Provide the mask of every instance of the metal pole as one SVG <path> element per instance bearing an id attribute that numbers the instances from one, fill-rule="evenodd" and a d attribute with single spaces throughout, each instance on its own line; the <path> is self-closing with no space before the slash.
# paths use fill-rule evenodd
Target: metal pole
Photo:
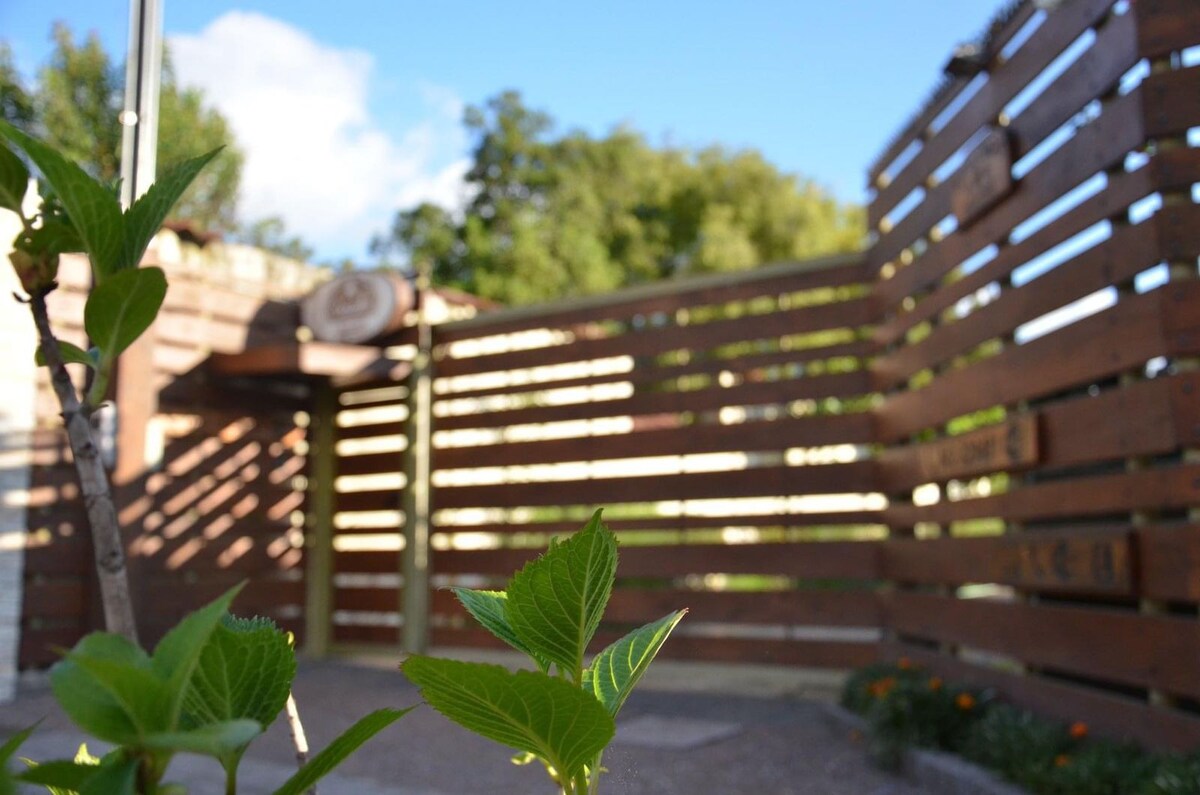
<path id="1" fill-rule="evenodd" d="M 162 62 L 162 0 L 131 0 L 124 108 L 119 118 L 123 127 L 121 161 L 121 203 L 127 208 L 148 189 L 155 179 L 160 81 Z"/>
<path id="2" fill-rule="evenodd" d="M 405 464 L 406 481 L 403 501 L 405 546 L 403 561 L 403 649 L 409 653 L 424 653 L 429 643 L 430 531 L 430 493 L 433 365 L 432 358 L 432 336 L 427 313 L 427 299 L 431 281 L 428 262 L 419 262 L 417 268 L 417 350 L 409 380 L 409 395 L 408 446 Z"/>

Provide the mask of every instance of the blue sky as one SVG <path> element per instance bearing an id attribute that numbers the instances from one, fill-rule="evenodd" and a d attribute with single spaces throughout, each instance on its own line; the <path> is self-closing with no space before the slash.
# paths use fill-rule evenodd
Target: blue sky
<path id="1" fill-rule="evenodd" d="M 249 218 L 280 214 L 326 258 L 362 257 L 371 232 L 384 228 L 395 209 L 425 199 L 454 203 L 469 144 L 458 125 L 461 109 L 511 87 L 522 91 L 529 105 L 548 111 L 563 129 L 580 127 L 599 135 L 621 122 L 642 130 L 652 142 L 697 147 L 713 144 L 760 149 L 777 167 L 813 178 L 846 200 L 864 200 L 864 169 L 934 84 L 953 45 L 978 33 L 1003 0 L 917 0 L 899 5 L 868 0 L 719 3 L 700 1 L 557 3 L 511 0 L 505 3 L 272 0 L 165 0 L 165 27 L 183 80 L 204 87 L 212 102 L 231 118 L 247 158 L 242 214 Z M 78 34 L 95 29 L 111 53 L 124 53 L 128 14 L 127 0 L 3 0 L 0 4 L 0 36 L 12 46 L 20 68 L 30 74 L 45 60 L 52 21 L 66 20 Z"/>

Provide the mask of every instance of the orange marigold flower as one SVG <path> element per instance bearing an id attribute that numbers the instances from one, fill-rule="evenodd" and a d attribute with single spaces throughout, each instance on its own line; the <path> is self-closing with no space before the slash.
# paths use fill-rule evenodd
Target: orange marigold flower
<path id="1" fill-rule="evenodd" d="M 976 701 L 972 695 L 968 693 L 960 693 L 955 700 L 956 706 L 963 711 L 968 711 L 974 708 Z"/>
<path id="2" fill-rule="evenodd" d="M 1089 729 L 1086 723 L 1082 722 L 1074 722 L 1069 728 L 1069 736 L 1075 739 L 1082 739 L 1088 736 Z"/>
<path id="3" fill-rule="evenodd" d="M 1054 760 L 1054 765 L 1057 767 L 1065 767 L 1069 765 L 1072 759 L 1066 754 L 1061 754 L 1056 756 Z"/>
<path id="4" fill-rule="evenodd" d="M 939 677 L 934 676 L 929 679 L 928 686 L 931 691 L 936 692 L 942 689 L 943 684 L 943 680 Z"/>
<path id="5" fill-rule="evenodd" d="M 900 657 L 897 663 L 897 667 L 902 670 L 910 670 L 913 666 L 912 662 L 906 657 Z"/>
<path id="6" fill-rule="evenodd" d="M 877 698 L 885 697 L 894 687 L 897 680 L 893 677 L 886 677 L 870 684 L 868 688 L 871 695 Z"/>

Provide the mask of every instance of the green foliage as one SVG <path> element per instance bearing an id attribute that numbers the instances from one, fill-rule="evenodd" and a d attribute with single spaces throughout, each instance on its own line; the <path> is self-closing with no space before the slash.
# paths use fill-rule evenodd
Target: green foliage
<path id="1" fill-rule="evenodd" d="M 4 47 L 0 46 L 0 118 L 43 140 L 103 184 L 113 184 L 120 174 L 121 129 L 118 119 L 123 103 L 123 67 L 113 62 L 94 33 L 78 43 L 69 27 L 59 22 L 53 31 L 54 50 L 32 89 L 25 89 Z M 179 86 L 167 51 L 160 82 L 157 162 L 160 168 L 188 160 L 234 140 L 228 121 L 207 103 L 200 90 Z M 194 181 L 176 204 L 170 218 L 186 220 L 204 230 L 231 231 L 239 227 L 235 214 L 243 157 L 236 147 L 232 146 Z"/>
<path id="2" fill-rule="evenodd" d="M 616 727 L 601 703 L 588 693 L 565 681 L 538 672 L 524 671 L 511 672 L 499 666 L 413 656 L 403 663 L 404 674 L 418 687 L 429 704 L 450 719 L 483 736 L 515 749 L 533 754 L 544 761 L 566 781 L 573 780 L 605 747 L 613 736 Z"/>
<path id="3" fill-rule="evenodd" d="M 455 590 L 466 610 L 497 637 L 530 657 L 540 670 L 511 672 L 499 666 L 411 656 L 400 666 L 431 706 L 463 727 L 520 752 L 513 761 L 521 765 L 538 758 L 565 795 L 594 793 L 600 776 L 602 753 L 614 735 L 617 713 L 685 611 L 679 611 L 628 634 L 598 654 L 589 669 L 584 667 L 584 654 L 599 625 L 614 584 L 618 556 L 616 539 L 596 511 L 582 530 L 564 541 L 552 540 L 549 550 L 514 575 L 505 591 Z"/>
<path id="4" fill-rule="evenodd" d="M 868 718 L 872 758 L 884 766 L 895 767 L 908 747 L 919 746 L 951 751 L 993 771 L 1037 795 L 1200 795 L 1200 755 L 1183 756 L 1148 753 L 1132 745 L 1091 739 L 1087 725 L 1078 721 L 1069 727 L 1006 704 L 993 702 L 985 693 L 946 684 L 919 667 L 901 659 L 900 663 L 866 666 L 850 676 L 842 693 L 842 705 Z"/>
<path id="5" fill-rule="evenodd" d="M 392 256 L 433 262 L 435 280 L 505 303 L 524 303 L 596 293 L 680 274 L 738 270 L 769 262 L 858 249 L 865 231 L 860 208 L 842 205 L 812 183 L 780 172 L 756 152 L 709 148 L 696 152 L 651 146 L 640 133 L 620 127 L 601 139 L 577 131 L 557 136 L 550 116 L 526 107 L 518 93 L 508 91 L 465 113 L 465 126 L 476 143 L 466 180 L 474 196 L 461 219 L 429 203 L 397 214 L 390 232 L 374 240 L 372 250 L 387 262 Z"/>
<path id="6" fill-rule="evenodd" d="M 43 295 L 54 288 L 60 253 L 82 249 L 90 256 L 95 284 L 86 302 L 83 324 L 95 347 L 88 351 L 58 341 L 58 348 L 65 361 L 84 364 L 97 372 L 85 405 L 93 408 L 103 400 L 115 358 L 132 344 L 154 322 L 168 289 L 164 273 L 157 267 L 138 268 L 146 248 L 175 203 L 201 171 L 217 156 L 219 149 L 183 163 L 169 171 L 124 213 L 111 191 L 53 148 L 0 120 L 0 136 L 32 161 L 46 179 L 41 211 L 33 218 L 22 218 L 24 228 L 15 241 L 12 262 L 26 291 Z M 0 200 L 9 195 L 26 172 L 22 161 L 5 145 L 0 156 Z M 43 351 L 38 363 L 46 361 Z M 21 213 L 19 200 L 14 210 Z"/>
<path id="7" fill-rule="evenodd" d="M 518 638 L 556 666 L 577 685 L 582 681 L 584 654 L 598 627 L 612 591 L 617 561 L 616 538 L 602 525 L 598 511 L 582 531 L 556 546 L 551 552 L 528 564 L 512 578 L 507 589 L 506 614 Z"/>
<path id="8" fill-rule="evenodd" d="M 83 747 L 75 760 L 58 760 L 35 765 L 14 779 L 2 767 L 32 730 L 15 735 L 0 750 L 0 795 L 14 791 L 15 781 L 44 785 L 55 791 L 82 795 L 122 793 L 133 795 L 166 795 L 172 785 L 161 784 L 175 753 L 191 753 L 214 757 L 225 767 L 229 793 L 235 792 L 237 766 L 248 745 L 279 715 L 286 701 L 297 666 L 289 637 L 267 619 L 240 620 L 226 613 L 240 585 L 184 619 L 162 639 L 151 656 L 120 636 L 97 632 L 84 637 L 50 672 L 53 693 L 66 714 L 88 734 L 117 747 L 100 761 L 89 756 Z M 277 795 L 304 792 L 369 739 L 409 711 L 383 709 L 365 717 L 340 736 L 279 789 Z"/>
<path id="9" fill-rule="evenodd" d="M 615 717 L 673 629 L 687 612 L 680 609 L 657 621 L 634 630 L 599 653 L 592 662 L 584 677 L 584 689 L 590 691 L 604 705 L 611 715 Z"/>
<path id="10" fill-rule="evenodd" d="M 307 791 L 351 754 L 382 730 L 412 710 L 411 708 L 401 710 L 385 709 L 374 711 L 358 721 L 333 741 L 320 753 L 303 766 L 298 772 L 272 795 L 298 795 Z"/>

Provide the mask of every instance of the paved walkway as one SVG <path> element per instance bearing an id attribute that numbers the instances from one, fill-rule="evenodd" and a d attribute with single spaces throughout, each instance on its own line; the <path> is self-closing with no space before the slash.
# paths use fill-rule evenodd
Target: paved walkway
<path id="1" fill-rule="evenodd" d="M 610 772 L 602 782 L 603 795 L 919 795 L 917 788 L 870 768 L 860 747 L 822 720 L 819 698 L 830 696 L 832 683 L 782 670 L 660 664 L 622 711 L 618 735 L 604 759 Z M 512 753 L 461 730 L 425 706 L 385 730 L 320 785 L 321 795 L 552 795 L 553 791 L 539 766 L 515 767 L 508 761 Z M 294 689 L 312 746 L 319 749 L 363 714 L 383 706 L 404 707 L 420 699 L 389 659 L 353 662 L 303 662 Z M 27 685 L 15 703 L 0 706 L 0 736 L 45 716 L 46 720 L 22 752 L 35 760 L 72 755 L 81 738 L 55 705 L 45 686 Z M 267 795 L 291 774 L 293 752 L 284 726 L 278 721 L 252 748 L 242 764 L 241 793 Z M 180 755 L 172 764 L 170 779 L 188 782 L 192 795 L 222 795 L 218 768 L 208 760 Z"/>

